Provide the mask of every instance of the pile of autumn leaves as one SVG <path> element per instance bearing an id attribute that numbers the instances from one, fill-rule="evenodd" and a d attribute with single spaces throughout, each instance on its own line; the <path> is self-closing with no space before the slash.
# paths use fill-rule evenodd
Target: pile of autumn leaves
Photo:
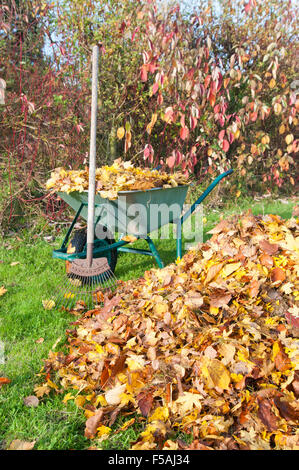
<path id="1" fill-rule="evenodd" d="M 67 391 L 64 401 L 73 400 L 87 414 L 85 436 L 100 441 L 112 434 L 111 427 L 119 414 L 130 417 L 121 430 L 139 421 L 144 426 L 138 440 L 130 446 L 135 449 L 299 449 L 299 437 L 297 427 L 299 415 L 298 395 L 299 391 L 298 339 L 299 311 L 297 303 L 299 296 L 299 226 L 296 218 L 285 221 L 275 215 L 257 216 L 248 213 L 228 220 L 223 220 L 211 231 L 212 239 L 190 251 L 178 262 L 163 269 L 153 269 L 145 273 L 144 278 L 120 284 L 116 295 L 106 299 L 103 307 L 87 312 L 74 323 L 75 328 L 68 332 L 68 354 L 51 351 L 45 365 L 46 382 L 34 390 L 38 396 L 49 393 L 53 388 L 60 393 Z M 191 445 L 176 437 L 182 432 L 192 433 L 194 439 Z"/>
<path id="2" fill-rule="evenodd" d="M 117 198 L 120 191 L 145 190 L 160 187 L 164 188 L 187 184 L 187 178 L 180 172 L 170 174 L 160 171 L 137 167 L 130 162 L 126 162 L 118 159 L 110 166 L 104 166 L 96 169 L 96 191 L 103 198 L 112 200 Z M 63 168 L 58 168 L 51 173 L 51 177 L 46 184 L 46 189 L 58 192 L 64 192 L 69 193 L 75 191 L 83 192 L 88 190 L 89 182 L 89 175 L 88 168 L 81 170 L 67 170 Z"/>

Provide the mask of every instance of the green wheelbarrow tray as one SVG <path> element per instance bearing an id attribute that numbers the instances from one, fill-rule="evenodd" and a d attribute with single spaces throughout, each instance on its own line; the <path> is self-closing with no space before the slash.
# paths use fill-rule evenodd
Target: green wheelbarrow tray
<path id="1" fill-rule="evenodd" d="M 183 216 L 182 211 L 189 185 L 165 188 L 154 188 L 144 191 L 140 190 L 124 191 L 119 192 L 116 200 L 103 199 L 99 194 L 95 194 L 95 218 L 94 223 L 96 236 L 93 253 L 94 257 L 105 256 L 109 259 L 109 250 L 117 249 L 117 251 L 121 251 L 152 256 L 156 259 L 159 267 L 163 267 L 163 263 L 157 250 L 149 234 L 167 224 L 172 223 L 177 225 L 177 257 L 182 257 L 182 225 L 185 221 L 223 178 L 231 174 L 234 170 L 229 170 L 217 177 Z M 76 213 L 60 249 L 53 251 L 53 257 L 71 261 L 77 258 L 86 258 L 86 247 L 79 253 L 67 253 L 67 245 L 72 231 L 79 216 L 87 221 L 88 191 L 79 192 L 75 191 L 70 193 L 59 192 L 58 194 Z M 136 239 L 145 239 L 149 246 L 149 251 L 125 246 L 131 241 L 123 239 L 124 235 L 131 235 Z M 107 227 L 112 234 L 116 232 L 121 234 L 118 241 L 109 244 L 105 239 L 97 234 L 97 227 Z"/>

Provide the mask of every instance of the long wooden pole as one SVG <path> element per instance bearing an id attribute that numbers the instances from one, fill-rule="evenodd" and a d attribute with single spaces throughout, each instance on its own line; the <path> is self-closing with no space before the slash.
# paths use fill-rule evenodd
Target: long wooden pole
<path id="1" fill-rule="evenodd" d="M 96 161 L 96 140 L 97 118 L 97 90 L 98 74 L 99 52 L 98 46 L 93 46 L 92 63 L 92 95 L 91 118 L 90 148 L 89 163 L 89 178 L 88 201 L 88 209 L 87 232 L 87 259 L 90 267 L 92 264 L 93 256 L 94 234 L 94 224 L 95 202 L 95 183 Z"/>

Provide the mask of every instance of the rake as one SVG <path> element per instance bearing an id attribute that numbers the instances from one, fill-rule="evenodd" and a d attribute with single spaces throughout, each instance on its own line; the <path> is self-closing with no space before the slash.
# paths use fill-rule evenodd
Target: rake
<path id="1" fill-rule="evenodd" d="M 104 293 L 113 291 L 117 284 L 117 280 L 105 257 L 97 258 L 93 258 L 94 238 L 95 191 L 96 148 L 97 107 L 97 91 L 98 71 L 99 51 L 98 46 L 94 46 L 92 56 L 92 95 L 91 118 L 90 152 L 89 163 L 88 211 L 86 257 L 85 259 L 79 258 L 72 261 L 68 269 L 66 281 L 58 293 L 54 301 L 56 307 L 62 307 L 69 310 L 91 308 L 104 301 Z"/>

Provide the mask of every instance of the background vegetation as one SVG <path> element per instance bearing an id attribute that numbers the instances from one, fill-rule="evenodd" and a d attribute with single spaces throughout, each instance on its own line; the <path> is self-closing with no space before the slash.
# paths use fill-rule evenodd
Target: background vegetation
<path id="1" fill-rule="evenodd" d="M 53 196 L 46 193 L 44 184 L 51 170 L 58 166 L 77 168 L 85 163 L 89 146 L 90 94 L 90 48 L 95 42 L 101 45 L 100 75 L 99 80 L 98 165 L 110 162 L 120 156 L 143 165 L 153 166 L 160 162 L 170 171 L 181 169 L 191 175 L 200 188 L 208 183 L 208 179 L 228 167 L 236 168 L 234 179 L 230 179 L 230 194 L 258 193 L 291 194 L 298 182 L 295 154 L 298 150 L 298 140 L 295 135 L 299 103 L 295 72 L 298 17 L 295 2 L 287 0 L 271 0 L 267 2 L 252 0 L 197 1 L 187 5 L 148 0 L 91 0 L 40 2 L 33 0 L 3 1 L 0 7 L 0 70 L 1 90 L 0 119 L 0 221 L 3 231 L 23 225 L 37 215 L 47 220 L 59 220 L 65 206 Z"/>

